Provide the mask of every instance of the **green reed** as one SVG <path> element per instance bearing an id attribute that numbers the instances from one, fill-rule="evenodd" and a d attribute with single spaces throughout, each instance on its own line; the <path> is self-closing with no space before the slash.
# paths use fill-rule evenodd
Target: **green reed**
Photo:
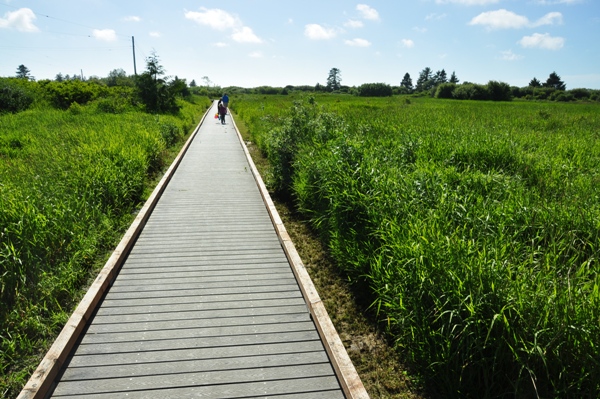
<path id="1" fill-rule="evenodd" d="M 272 162 L 286 163 L 272 166 L 272 187 L 291 196 L 321 234 L 337 262 L 357 286 L 371 295 L 374 309 L 400 352 L 428 378 L 430 389 L 447 397 L 597 397 L 600 393 L 600 302 L 598 268 L 600 237 L 600 116 L 598 104 L 500 103 L 443 101 L 428 99 L 361 99 L 339 96 L 324 96 L 294 104 L 283 96 L 273 99 L 280 109 L 285 102 L 289 108 L 282 114 L 264 98 L 237 99 L 235 106 Z"/>

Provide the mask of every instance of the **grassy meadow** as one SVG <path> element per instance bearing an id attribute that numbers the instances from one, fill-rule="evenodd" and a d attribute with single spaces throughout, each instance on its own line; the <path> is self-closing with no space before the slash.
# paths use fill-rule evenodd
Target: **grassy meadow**
<path id="1" fill-rule="evenodd" d="M 130 108 L 114 113 L 114 106 L 106 112 L 106 100 L 102 99 L 83 106 L 74 103 L 64 111 L 41 104 L 23 112 L 0 114 L 0 397 L 16 397 L 74 309 L 95 272 L 101 267 L 135 216 L 136 211 L 152 189 L 152 180 L 158 176 L 166 165 L 166 156 L 188 136 L 210 103 L 206 98 L 190 101 L 179 100 L 182 109 L 175 115 L 152 115 Z"/>
<path id="2" fill-rule="evenodd" d="M 247 126 L 254 140 L 270 161 L 270 173 L 264 177 L 271 190 L 290 199 L 315 229 L 357 292 L 370 298 L 371 308 L 399 354 L 422 375 L 432 396 L 481 398 L 510 397 L 599 397 L 600 389 L 600 199 L 600 103 L 495 102 L 463 101 L 405 97 L 372 99 L 340 95 L 270 96 L 248 95 L 233 99 L 231 107 Z"/>

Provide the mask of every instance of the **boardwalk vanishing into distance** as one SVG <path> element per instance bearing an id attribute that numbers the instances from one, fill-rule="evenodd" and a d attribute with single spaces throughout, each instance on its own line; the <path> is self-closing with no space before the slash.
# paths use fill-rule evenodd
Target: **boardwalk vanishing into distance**
<path id="1" fill-rule="evenodd" d="M 297 398 L 369 398 L 366 393 L 281 222 L 229 114 L 224 125 L 212 117 L 215 111 L 213 106 L 138 217 L 55 343 L 18 398 Z"/>

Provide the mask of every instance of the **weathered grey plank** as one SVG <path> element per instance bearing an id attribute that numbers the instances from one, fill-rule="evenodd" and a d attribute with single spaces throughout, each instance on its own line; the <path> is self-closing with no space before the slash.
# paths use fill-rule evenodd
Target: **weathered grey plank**
<path id="1" fill-rule="evenodd" d="M 191 290 L 197 290 L 221 288 L 276 286 L 293 285 L 297 286 L 297 282 L 293 277 L 286 273 L 260 273 L 267 274 L 270 278 L 262 280 L 255 280 L 229 281 L 229 280 L 209 282 L 202 281 L 201 277 L 197 282 L 193 279 L 198 276 L 194 273 L 182 273 L 184 276 L 176 276 L 182 281 L 170 284 L 161 283 L 161 277 L 156 277 L 145 279 L 146 283 L 142 285 L 130 284 L 138 279 L 122 279 L 118 285 L 114 285 L 111 289 L 112 294 L 111 297 L 117 293 L 124 293 L 133 292 L 138 293 L 158 291 Z M 162 275 L 162 279 L 177 275 L 173 273 L 166 273 Z"/>
<path id="2" fill-rule="evenodd" d="M 218 357 L 211 359 L 203 359 L 179 360 L 167 362 L 158 362 L 139 364 L 122 364 L 106 366 L 70 367 L 62 377 L 60 381 L 69 381 L 99 379 L 111 379 L 123 377 L 131 377 L 154 376 L 170 374 L 211 372 L 219 371 L 236 370 L 244 371 L 250 369 L 304 365 L 316 365 L 330 362 L 324 351 L 311 352 L 240 357 L 232 357 L 226 358 Z"/>
<path id="3" fill-rule="evenodd" d="M 106 324 L 122 324 L 143 322 L 179 320 L 202 319 L 236 318 L 269 315 L 282 315 L 300 313 L 308 313 L 306 305 L 302 302 L 301 304 L 295 305 L 278 306 L 231 308 L 212 310 L 201 310 L 170 312 L 158 312 L 131 314 L 97 314 L 93 321 L 93 325 Z"/>
<path id="4" fill-rule="evenodd" d="M 299 305 L 306 306 L 303 297 L 299 296 L 298 297 L 281 299 L 263 299 L 251 301 L 233 302 L 208 302 L 204 303 L 200 302 L 182 303 L 174 305 L 157 304 L 151 305 L 125 306 L 117 306 L 113 307 L 103 306 L 97 312 L 98 315 L 118 315 L 135 314 L 164 313 L 202 311 L 211 311 L 233 309 L 246 309 L 272 307 L 284 307 L 290 305 Z"/>
<path id="5" fill-rule="evenodd" d="M 286 354 L 298 354 L 308 352 L 323 351 L 323 346 L 319 339 L 280 343 L 246 345 L 227 347 L 188 348 L 159 351 L 99 354 L 92 356 L 74 356 L 70 361 L 69 368 L 139 364 L 169 362 L 179 361 L 223 359 L 228 358 L 247 357 Z"/>
<path id="6" fill-rule="evenodd" d="M 218 295 L 249 294 L 284 292 L 294 291 L 298 290 L 298 286 L 296 282 L 291 282 L 288 284 L 270 284 L 246 286 L 247 285 L 239 285 L 223 287 L 208 287 L 184 289 L 160 289 L 158 288 L 154 291 L 143 291 L 115 292 L 110 296 L 111 300 L 121 300 L 128 301 L 132 299 L 165 298 L 185 298 L 197 296 Z"/>
<path id="7" fill-rule="evenodd" d="M 55 396 L 66 395 L 85 395 L 90 393 L 117 392 L 122 392 L 195 386 L 209 386 L 249 382 L 279 381 L 289 379 L 296 379 L 331 376 L 335 378 L 333 370 L 329 363 L 320 364 L 298 365 L 289 365 L 285 367 L 273 367 L 261 369 L 252 369 L 182 373 L 136 377 L 129 377 L 87 380 L 85 384 L 80 381 L 61 381 L 55 391 Z"/>
<path id="8" fill-rule="evenodd" d="M 105 399 L 114 398 L 143 399 L 175 399 L 202 398 L 213 399 L 260 398 L 273 397 L 279 399 L 340 399 L 344 397 L 339 388 L 339 384 L 333 377 L 315 377 L 311 378 L 277 381 L 267 381 L 244 383 L 232 385 L 198 386 L 169 389 L 132 391 L 119 395 L 115 392 L 92 394 L 85 396 L 86 399 Z M 62 397 L 77 397 L 75 396 L 59 396 Z"/>
<path id="9" fill-rule="evenodd" d="M 92 323 L 88 329 L 87 334 L 113 334 L 119 332 L 163 331 L 189 329 L 200 329 L 209 327 L 263 325 L 270 324 L 282 324 L 296 322 L 303 322 L 311 320 L 308 312 L 302 312 L 300 313 L 274 314 L 246 317 L 242 316 L 238 317 L 217 317 L 209 319 L 194 318 L 173 320 L 164 320 L 148 322 L 141 322 L 134 323 L 130 322 L 113 324 L 102 324 Z M 110 337 L 117 337 L 115 334 Z"/>
<path id="10" fill-rule="evenodd" d="M 110 334 L 86 334 L 81 343 L 82 346 L 91 344 L 115 342 L 133 342 L 142 341 L 178 339 L 218 337 L 257 334 L 270 334 L 291 331 L 309 331 L 314 328 L 311 321 L 295 321 L 286 323 L 282 322 L 278 322 L 269 324 L 229 325 L 222 325 L 215 327 L 185 328 L 174 330 L 125 331 L 121 331 Z"/>
<path id="11" fill-rule="evenodd" d="M 90 355 L 116 353 L 155 351 L 198 348 L 225 347 L 277 343 L 286 343 L 298 341 L 307 341 L 319 339 L 319 335 L 315 330 L 309 331 L 296 331 L 260 334 L 240 335 L 233 340 L 231 337 L 223 336 L 196 338 L 175 338 L 168 340 L 160 340 L 129 342 L 119 342 L 97 343 L 90 345 L 80 345 L 76 352 L 76 355 Z"/>

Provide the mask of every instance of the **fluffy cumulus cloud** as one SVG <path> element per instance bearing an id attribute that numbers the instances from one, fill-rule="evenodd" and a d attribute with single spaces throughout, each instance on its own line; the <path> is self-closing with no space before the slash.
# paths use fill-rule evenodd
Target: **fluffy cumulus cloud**
<path id="1" fill-rule="evenodd" d="M 259 37 L 255 35 L 251 28 L 245 26 L 242 27 L 234 30 L 234 32 L 231 36 L 233 40 L 239 43 L 262 43 L 262 41 Z"/>
<path id="2" fill-rule="evenodd" d="M 367 47 L 371 46 L 371 44 L 368 40 L 359 38 L 355 38 L 355 39 L 345 41 L 345 44 L 349 46 L 360 47 Z"/>
<path id="3" fill-rule="evenodd" d="M 35 26 L 34 21 L 36 17 L 34 13 L 31 9 L 27 8 L 22 8 L 15 11 L 7 12 L 4 16 L 4 18 L 0 18 L 0 28 L 13 29 L 23 32 L 38 32 L 39 28 Z"/>
<path id="4" fill-rule="evenodd" d="M 536 21 L 532 22 L 526 17 L 504 9 L 494 11 L 484 12 L 473 18 L 469 23 L 471 25 L 479 25 L 484 26 L 488 29 L 492 30 L 501 29 L 516 29 L 528 27 L 535 27 L 545 25 L 562 24 L 562 14 L 558 12 L 551 12 Z"/>
<path id="5" fill-rule="evenodd" d="M 552 37 L 549 33 L 542 34 L 538 33 L 534 33 L 533 35 L 524 37 L 518 42 L 522 47 L 527 48 L 538 48 L 552 50 L 557 50 L 561 49 L 564 45 L 565 39 L 561 37 Z"/>
<path id="6" fill-rule="evenodd" d="M 240 19 L 221 9 L 209 9 L 202 7 L 200 12 L 190 11 L 185 12 L 185 18 L 193 21 L 201 25 L 207 26 L 213 29 L 224 31 L 230 29 L 239 28 L 242 24 Z"/>
<path id="7" fill-rule="evenodd" d="M 223 31 L 232 30 L 231 38 L 238 43 L 263 43 L 262 39 L 256 35 L 250 27 L 244 26 L 240 18 L 225 11 L 220 9 L 210 9 L 203 7 L 198 11 L 185 11 L 185 18 L 193 21 L 201 25 L 207 26 L 216 30 Z"/>
<path id="8" fill-rule="evenodd" d="M 363 19 L 372 20 L 376 21 L 379 20 L 379 14 L 377 10 L 365 4 L 358 4 L 356 7 L 357 11 L 359 11 Z"/>
<path id="9" fill-rule="evenodd" d="M 400 43 L 403 47 L 408 48 L 413 48 L 415 45 L 414 41 L 410 39 L 402 39 Z"/>
<path id="10" fill-rule="evenodd" d="M 115 41 L 117 40 L 117 36 L 115 31 L 112 29 L 94 29 L 92 32 L 93 37 L 99 40 L 104 41 L 110 42 Z"/>
<path id="11" fill-rule="evenodd" d="M 156 31 L 151 31 L 153 32 L 149 32 L 149 36 L 156 38 L 159 38 L 163 35 L 160 32 Z"/>
<path id="12" fill-rule="evenodd" d="M 337 36 L 337 31 L 332 28 L 327 28 L 322 26 L 318 24 L 307 24 L 304 31 L 305 36 L 312 40 L 327 40 L 332 39 Z"/>

